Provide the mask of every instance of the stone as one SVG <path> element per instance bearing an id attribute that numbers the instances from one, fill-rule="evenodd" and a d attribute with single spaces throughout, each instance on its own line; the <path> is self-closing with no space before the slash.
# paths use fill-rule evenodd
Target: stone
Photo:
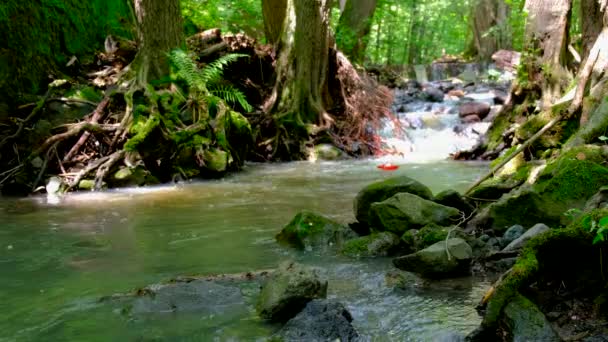
<path id="1" fill-rule="evenodd" d="M 466 124 L 477 123 L 482 121 L 478 115 L 468 115 L 466 116 L 461 118 L 461 122 Z"/>
<path id="2" fill-rule="evenodd" d="M 398 176 L 374 183 L 370 184 L 359 192 L 355 198 L 354 205 L 355 216 L 360 223 L 368 225 L 369 213 L 372 203 L 383 201 L 398 193 L 410 193 L 421 197 L 425 199 L 432 199 L 432 193 L 430 189 L 421 183 L 407 176 Z"/>
<path id="3" fill-rule="evenodd" d="M 124 187 L 131 187 L 147 185 L 152 184 L 157 184 L 158 180 L 153 177 L 149 171 L 142 166 L 139 165 L 134 167 L 122 167 L 112 176 L 111 181 L 111 186 Z"/>
<path id="4" fill-rule="evenodd" d="M 456 191 L 449 189 L 451 190 L 446 190 L 439 193 L 434 197 L 433 201 L 439 204 L 449 207 L 455 208 L 462 212 L 465 216 L 469 216 L 473 212 L 475 208 L 469 203 L 463 195 Z"/>
<path id="5" fill-rule="evenodd" d="M 349 311 L 341 303 L 333 301 L 316 299 L 308 303 L 303 311 L 287 322 L 277 334 L 278 337 L 284 341 L 355 341 L 359 335 L 352 324 L 353 318 Z"/>
<path id="6" fill-rule="evenodd" d="M 357 234 L 348 227 L 330 219 L 309 211 L 302 211 L 295 216 L 290 223 L 286 225 L 276 237 L 277 242 L 289 246 L 304 250 L 325 250 L 330 247 L 335 245 L 340 246 L 346 241 L 357 237 Z"/>
<path id="7" fill-rule="evenodd" d="M 509 244 L 513 241 L 522 236 L 525 232 L 526 231 L 524 227 L 520 225 L 514 225 L 507 229 L 502 238 L 502 242 L 505 246 Z"/>
<path id="8" fill-rule="evenodd" d="M 219 149 L 212 148 L 204 151 L 203 154 L 203 158 L 206 168 L 211 171 L 220 173 L 226 171 L 228 166 L 228 153 Z"/>
<path id="9" fill-rule="evenodd" d="M 347 241 L 341 251 L 342 254 L 353 257 L 373 257 L 394 255 L 398 251 L 401 241 L 397 235 L 389 232 L 383 232 L 379 233 L 374 233 L 368 236 L 360 237 Z"/>
<path id="10" fill-rule="evenodd" d="M 490 113 L 491 107 L 488 103 L 482 102 L 465 102 L 459 106 L 459 115 L 462 119 L 468 116 L 475 115 L 482 119 L 484 118 Z"/>
<path id="11" fill-rule="evenodd" d="M 327 297 L 327 280 L 321 275 L 319 270 L 289 261 L 281 264 L 278 268 L 264 283 L 256 304 L 256 310 L 260 317 L 267 320 L 277 322 L 286 322 L 300 312 L 311 300 L 323 298 Z"/>
<path id="12" fill-rule="evenodd" d="M 608 187 L 606 186 L 600 188 L 598 192 L 589 199 L 586 203 L 583 212 L 587 212 L 596 209 L 604 209 L 608 208 Z"/>
<path id="13" fill-rule="evenodd" d="M 551 324 L 535 304 L 520 294 L 516 294 L 506 306 L 504 310 L 504 319 L 510 328 L 513 342 L 543 341 L 544 342 L 561 341 L 557 333 L 552 328 Z"/>
<path id="14" fill-rule="evenodd" d="M 550 228 L 544 224 L 540 223 L 535 225 L 518 238 L 513 241 L 506 246 L 502 251 L 513 251 L 522 248 L 525 244 L 527 242 L 534 237 L 550 230 Z"/>
<path id="15" fill-rule="evenodd" d="M 329 161 L 344 159 L 346 156 L 344 152 L 338 148 L 332 145 L 328 144 L 322 144 L 314 146 L 314 151 L 317 159 Z"/>
<path id="16" fill-rule="evenodd" d="M 409 193 L 399 193 L 384 201 L 371 204 L 369 224 L 372 228 L 381 231 L 389 231 L 399 235 L 410 229 L 416 229 L 429 224 L 436 224 L 442 226 L 449 225 L 459 219 L 460 213 L 458 209 L 453 208 L 442 205 Z"/>
<path id="17" fill-rule="evenodd" d="M 440 90 L 436 88 L 432 87 L 426 87 L 421 94 L 421 99 L 426 101 L 433 102 L 442 102 L 444 99 L 444 93 Z"/>
<path id="18" fill-rule="evenodd" d="M 59 194 L 66 185 L 65 184 L 62 180 L 61 178 L 57 177 L 54 176 L 49 179 L 45 187 L 47 194 Z"/>
<path id="19" fill-rule="evenodd" d="M 448 95 L 451 96 L 461 98 L 465 96 L 464 90 L 460 89 L 449 90 Z"/>
<path id="20" fill-rule="evenodd" d="M 398 268 L 410 272 L 416 273 L 428 278 L 445 278 L 455 276 L 460 276 L 469 274 L 469 267 L 473 256 L 473 252 L 470 246 L 463 239 L 457 238 L 451 238 L 446 241 L 442 241 L 438 242 L 427 248 L 412 254 L 393 259 L 393 264 Z"/>

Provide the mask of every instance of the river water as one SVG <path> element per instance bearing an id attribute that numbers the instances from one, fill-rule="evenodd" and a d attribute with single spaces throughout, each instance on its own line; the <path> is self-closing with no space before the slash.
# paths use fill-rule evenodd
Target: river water
<path id="1" fill-rule="evenodd" d="M 358 191 L 367 184 L 390 176 L 404 174 L 425 183 L 435 192 L 450 188 L 462 190 L 487 169 L 487 165 L 455 162 L 408 163 L 395 172 L 378 171 L 375 160 L 356 160 L 339 162 L 268 164 L 247 165 L 244 171 L 221 180 L 151 188 L 129 189 L 100 193 L 74 194 L 61 198 L 0 199 L 0 341 L 56 341 L 263 340 L 277 329 L 258 320 L 252 306 L 258 284 L 241 285 L 246 302 L 244 307 L 203 314 L 196 312 L 133 316 L 125 314 L 118 305 L 98 301 L 104 296 L 125 292 L 181 275 L 196 274 L 232 273 L 273 268 L 281 261 L 291 259 L 323 268 L 329 277 L 328 296 L 344 303 L 354 315 L 354 324 L 361 334 L 379 341 L 432 341 L 445 331 L 468 333 L 480 322 L 474 308 L 488 284 L 474 279 L 434 283 L 427 283 L 413 276 L 403 289 L 393 289 L 385 280 L 386 273 L 394 270 L 389 259 L 354 260 L 334 255 L 318 255 L 313 252 L 298 252 L 278 246 L 273 237 L 300 209 L 312 210 L 346 223 L 353 220 L 352 201 Z"/>

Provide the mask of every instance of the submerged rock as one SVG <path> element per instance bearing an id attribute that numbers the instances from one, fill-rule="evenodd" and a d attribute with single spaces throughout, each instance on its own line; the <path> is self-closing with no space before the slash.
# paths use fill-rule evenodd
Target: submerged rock
<path id="1" fill-rule="evenodd" d="M 335 341 L 337 340 L 342 342 L 353 341 L 358 338 L 358 334 L 356 330 L 352 325 L 353 318 L 349 311 L 341 303 L 327 300 L 313 300 L 307 304 L 304 310 L 295 317 L 288 321 L 284 327 L 277 334 L 279 338 L 285 341 Z"/>
<path id="2" fill-rule="evenodd" d="M 469 274 L 469 267 L 473 256 L 473 252 L 471 248 L 463 239 L 457 238 L 452 238 L 446 241 L 442 241 L 438 242 L 427 248 L 412 254 L 393 259 L 393 264 L 398 268 L 410 272 L 416 273 L 429 278 L 444 278 L 452 276 L 457 276 Z"/>
<path id="3" fill-rule="evenodd" d="M 379 231 L 391 231 L 401 236 L 406 230 L 419 228 L 429 224 L 448 225 L 459 218 L 459 211 L 454 208 L 444 206 L 409 193 L 399 193 L 384 201 L 372 204 L 370 212 L 370 226 Z"/>
<path id="4" fill-rule="evenodd" d="M 372 203 L 384 201 L 398 193 L 410 193 L 418 196 L 424 199 L 430 200 L 432 196 L 431 190 L 423 184 L 407 176 L 398 176 L 382 181 L 370 184 L 359 192 L 354 201 L 354 209 L 357 220 L 363 224 L 368 224 L 370 210 Z"/>
<path id="5" fill-rule="evenodd" d="M 341 251 L 342 254 L 353 257 L 366 257 L 389 256 L 398 251 L 401 241 L 397 235 L 389 232 L 373 233 L 372 235 L 357 238 L 347 241 Z"/>
<path id="6" fill-rule="evenodd" d="M 507 322 L 507 326 L 510 327 L 513 342 L 541 341 L 545 342 L 562 341 L 552 328 L 550 323 L 536 305 L 526 298 L 517 293 L 506 306 L 504 310 L 504 318 Z"/>
<path id="7" fill-rule="evenodd" d="M 327 280 L 321 276 L 319 270 L 292 262 L 284 262 L 279 267 L 265 282 L 262 287 L 258 300 L 256 304 L 256 309 L 261 318 L 273 321 L 284 322 L 292 318 L 304 308 L 308 302 L 314 299 L 325 298 L 327 294 Z"/>
<path id="8" fill-rule="evenodd" d="M 141 314 L 166 314 L 180 312 L 195 312 L 202 315 L 223 315 L 228 313 L 243 312 L 247 312 L 247 306 L 239 288 L 225 285 L 221 285 L 215 282 L 204 280 L 196 280 L 191 282 L 174 284 L 164 286 L 157 290 L 147 290 L 140 296 L 135 299 L 130 310 L 130 314 L 140 315 Z"/>
<path id="9" fill-rule="evenodd" d="M 296 215 L 288 225 L 284 227 L 280 233 L 276 236 L 276 240 L 282 244 L 291 246 L 300 249 L 325 249 L 334 244 L 340 246 L 347 240 L 357 237 L 357 234 L 349 228 L 339 223 L 327 218 L 309 211 L 302 211 Z"/>

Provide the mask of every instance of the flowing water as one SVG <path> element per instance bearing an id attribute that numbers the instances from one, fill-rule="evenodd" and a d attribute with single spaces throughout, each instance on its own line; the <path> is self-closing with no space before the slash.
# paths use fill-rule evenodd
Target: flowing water
<path id="1" fill-rule="evenodd" d="M 128 313 L 120 303 L 99 302 L 100 297 L 125 292 L 185 274 L 231 273 L 273 268 L 281 261 L 291 259 L 323 268 L 329 277 L 329 297 L 343 302 L 354 315 L 354 324 L 361 334 L 379 341 L 432 341 L 443 331 L 469 332 L 480 322 L 474 307 L 487 286 L 484 282 L 471 279 L 447 282 L 427 283 L 412 276 L 404 289 L 394 289 L 386 283 L 385 274 L 394 270 L 389 259 L 354 260 L 334 255 L 318 255 L 313 252 L 298 252 L 278 246 L 273 237 L 299 210 L 310 209 L 343 222 L 353 221 L 352 202 L 357 192 L 366 184 L 394 175 L 405 174 L 426 184 L 435 192 L 450 188 L 462 190 L 488 167 L 482 164 L 449 162 L 407 163 L 393 173 L 377 170 L 374 159 L 337 162 L 248 165 L 244 171 L 221 180 L 170 186 L 71 195 L 61 198 L 0 199 L 0 341 L 41 341 L 218 340 L 263 340 L 277 329 L 258 320 L 252 307 L 258 287 L 257 283 L 239 284 L 238 303 L 231 306 L 231 296 L 210 299 L 207 310 L 169 313 Z"/>

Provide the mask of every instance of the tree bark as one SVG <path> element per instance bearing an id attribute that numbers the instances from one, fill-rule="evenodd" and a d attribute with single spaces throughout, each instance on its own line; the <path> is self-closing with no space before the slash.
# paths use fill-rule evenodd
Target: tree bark
<path id="1" fill-rule="evenodd" d="M 331 0 L 287 0 L 286 12 L 280 44 L 279 58 L 277 62 L 277 80 L 271 96 L 265 107 L 267 111 L 273 113 L 284 122 L 295 124 L 294 128 L 302 128 L 306 125 L 324 124 L 324 113 L 323 93 L 327 88 L 328 52 L 329 48 L 329 13 L 331 6 Z"/>
<path id="2" fill-rule="evenodd" d="M 135 0 L 135 11 L 137 22 L 137 34 L 139 50 L 133 64 L 136 69 L 138 81 L 142 84 L 147 84 L 149 80 L 159 79 L 169 74 L 169 66 L 167 58 L 167 53 L 172 49 L 180 47 L 183 41 L 183 29 L 181 12 L 180 7 L 180 0 Z"/>
<path id="3" fill-rule="evenodd" d="M 370 31 L 373 18 L 377 3 L 377 0 L 348 0 L 341 15 L 336 34 L 336 38 L 338 49 L 342 51 L 353 61 L 359 63 L 363 62 L 364 56 L 368 41 L 368 35 Z"/>
<path id="4" fill-rule="evenodd" d="M 524 8 L 528 13 L 528 18 L 526 28 L 526 48 L 529 50 L 540 49 L 542 66 L 544 74 L 542 87 L 542 97 L 541 102 L 542 108 L 548 108 L 561 96 L 562 88 L 559 81 L 555 78 L 561 71 L 567 60 L 567 48 L 569 40 L 569 20 L 572 7 L 572 0 L 527 0 L 525 4 Z"/>
<path id="5" fill-rule="evenodd" d="M 477 51 L 478 57 L 482 60 L 489 61 L 493 53 L 499 50 L 504 49 L 508 50 L 512 47 L 510 27 L 508 21 L 509 8 L 503 0 L 477 0 L 474 6 L 472 20 L 474 44 Z"/>
<path id="6" fill-rule="evenodd" d="M 283 25 L 284 25 L 288 0 L 262 0 L 262 7 L 263 13 L 265 34 L 267 43 L 275 45 L 280 41 L 283 30 Z"/>
<path id="7" fill-rule="evenodd" d="M 580 12 L 582 31 L 582 56 L 588 56 L 594 43 L 602 30 L 603 25 L 603 16 L 600 7 L 600 1 L 596 0 L 581 0 L 580 5 Z"/>

